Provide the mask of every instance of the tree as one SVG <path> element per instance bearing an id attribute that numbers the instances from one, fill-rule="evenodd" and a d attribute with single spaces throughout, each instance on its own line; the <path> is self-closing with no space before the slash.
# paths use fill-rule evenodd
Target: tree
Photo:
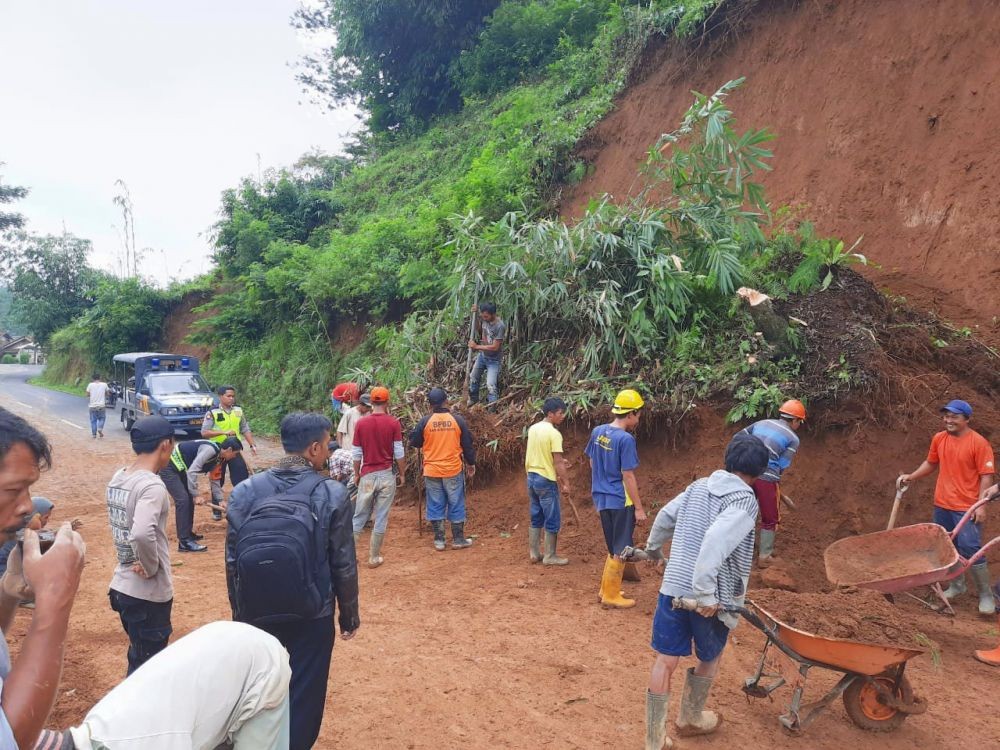
<path id="1" fill-rule="evenodd" d="M 91 248 L 91 242 L 68 234 L 39 236 L 18 232 L 12 238 L 11 242 L 0 247 L 0 281 L 5 282 L 12 294 L 11 316 L 26 327 L 39 343 L 45 344 L 53 333 L 89 307 L 97 274 L 87 264 L 87 256 Z"/>
<path id="2" fill-rule="evenodd" d="M 7 204 L 22 199 L 27 196 L 28 190 L 23 187 L 5 185 L 0 182 L 0 204 Z M 8 212 L 0 211 L 0 232 L 12 229 L 16 229 L 22 227 L 24 222 L 24 218 L 21 214 Z M 1 168 L 4 162 L 0 162 Z"/>
<path id="3" fill-rule="evenodd" d="M 347 102 L 359 102 L 369 115 L 369 127 L 374 131 L 418 130 L 436 115 L 457 109 L 462 96 L 449 75 L 451 65 L 461 52 L 472 45 L 485 20 L 499 4 L 498 0 L 323 0 L 317 8 L 300 8 L 293 18 L 295 27 L 312 32 L 333 32 L 337 42 L 317 57 L 306 57 L 298 81 L 332 107 Z"/>

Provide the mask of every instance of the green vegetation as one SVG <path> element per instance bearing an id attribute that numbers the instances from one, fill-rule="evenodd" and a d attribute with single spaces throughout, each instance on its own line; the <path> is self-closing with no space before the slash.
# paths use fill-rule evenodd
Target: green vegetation
<path id="1" fill-rule="evenodd" d="M 70 383 L 51 379 L 47 368 L 42 375 L 28 379 L 30 384 L 82 397 L 86 396 L 86 387 L 89 377 L 81 377 Z"/>
<path id="2" fill-rule="evenodd" d="M 302 83 L 329 101 L 360 100 L 369 126 L 343 157 L 309 153 L 294 165 L 225 192 L 216 235 L 218 274 L 198 281 L 208 315 L 191 339 L 213 350 L 205 371 L 211 382 L 234 382 L 261 429 L 272 429 L 289 408 L 326 408 L 329 386 L 345 378 L 388 385 L 398 393 L 434 381 L 457 390 L 464 376 L 469 305 L 492 297 L 509 325 L 503 386 L 530 399 L 556 388 L 581 408 L 595 406 L 624 384 L 636 384 L 650 392 L 658 409 L 687 410 L 695 399 L 724 395 L 734 399 L 733 419 L 766 413 L 797 382 L 799 356 L 781 356 L 761 340 L 731 293 L 744 282 L 779 298 L 788 296 L 792 269 L 798 292 L 828 287 L 840 268 L 858 259 L 851 248 L 788 229 L 781 211 L 777 228 L 755 174 L 767 167 L 769 134 L 762 130 L 737 131 L 725 98 L 737 80 L 710 96 L 698 95 L 680 126 L 651 145 L 641 177 L 647 188 L 634 200 L 620 205 L 600 198 L 573 227 L 553 218 L 562 185 L 584 177 L 588 167 L 573 152 L 580 139 L 611 107 L 653 36 L 678 43 L 726 20 L 724 0 L 626 2 L 619 0 L 491 0 L 458 4 L 405 0 L 326 0 L 315 11 L 299 13 L 296 23 L 307 29 L 337 32 L 337 46 L 305 65 Z M 156 345 L 165 315 L 185 289 L 158 292 L 133 279 L 99 278 L 90 285 L 71 323 L 52 335 L 48 380 L 69 383 L 119 351 Z M 802 349 L 798 334 L 790 328 L 788 352 Z"/>
<path id="3" fill-rule="evenodd" d="M 0 364 L 16 364 L 17 362 L 16 358 L 10 354 L 4 354 L 1 361 L 0 359 Z"/>

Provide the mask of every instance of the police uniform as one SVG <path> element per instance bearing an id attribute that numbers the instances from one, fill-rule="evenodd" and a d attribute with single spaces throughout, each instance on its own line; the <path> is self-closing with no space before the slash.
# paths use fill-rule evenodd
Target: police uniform
<path id="1" fill-rule="evenodd" d="M 202 426 L 202 431 L 211 430 L 223 432 L 233 431 L 239 437 L 244 437 L 251 433 L 250 427 L 241 407 L 233 406 L 228 412 L 220 407 L 216 407 L 206 413 Z M 216 468 L 211 475 L 213 498 L 223 499 L 222 489 L 228 471 L 233 488 L 249 477 L 249 470 L 246 463 L 241 454 L 237 454 L 232 460 Z M 207 439 L 214 443 L 221 444 L 229 436 L 224 434 Z M 217 520 L 222 517 L 217 511 L 213 510 L 213 514 Z"/>
<path id="2" fill-rule="evenodd" d="M 175 507 L 175 517 L 178 542 L 196 541 L 193 533 L 194 499 L 197 495 L 197 474 L 202 473 L 208 474 L 217 468 L 220 463 L 221 444 L 204 439 L 183 442 L 176 444 L 171 454 L 171 461 L 159 474 L 174 501 Z M 213 485 L 212 492 L 213 502 L 218 503 L 222 498 L 221 487 L 217 491 Z"/>

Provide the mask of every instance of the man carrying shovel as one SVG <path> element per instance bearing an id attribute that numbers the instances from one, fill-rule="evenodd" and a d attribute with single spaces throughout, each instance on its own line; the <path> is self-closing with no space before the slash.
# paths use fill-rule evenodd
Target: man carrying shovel
<path id="1" fill-rule="evenodd" d="M 969 426 L 973 408 L 965 401 L 955 399 L 941 408 L 944 430 L 934 435 L 926 460 L 914 471 L 900 476 L 899 481 L 905 486 L 938 470 L 934 498 L 933 521 L 950 532 L 954 529 L 968 509 L 982 497 L 988 496 L 995 470 L 994 455 L 990 442 Z M 981 525 L 986 519 L 986 506 L 979 508 L 969 522 L 964 525 L 954 541 L 959 553 L 968 560 L 981 548 Z M 995 599 L 991 589 L 987 561 L 983 559 L 969 570 L 977 586 L 979 595 L 979 612 L 985 616 L 996 613 Z M 952 599 L 966 592 L 965 575 L 952 580 L 944 592 L 945 598 Z"/>

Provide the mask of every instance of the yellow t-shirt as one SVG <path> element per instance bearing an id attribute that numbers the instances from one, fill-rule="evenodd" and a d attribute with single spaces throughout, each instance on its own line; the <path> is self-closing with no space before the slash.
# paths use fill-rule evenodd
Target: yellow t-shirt
<path id="1" fill-rule="evenodd" d="M 542 420 L 530 427 L 528 431 L 525 464 L 526 473 L 536 473 L 552 481 L 557 481 L 552 453 L 563 453 L 563 441 L 561 433 L 552 423 L 546 420 Z"/>

